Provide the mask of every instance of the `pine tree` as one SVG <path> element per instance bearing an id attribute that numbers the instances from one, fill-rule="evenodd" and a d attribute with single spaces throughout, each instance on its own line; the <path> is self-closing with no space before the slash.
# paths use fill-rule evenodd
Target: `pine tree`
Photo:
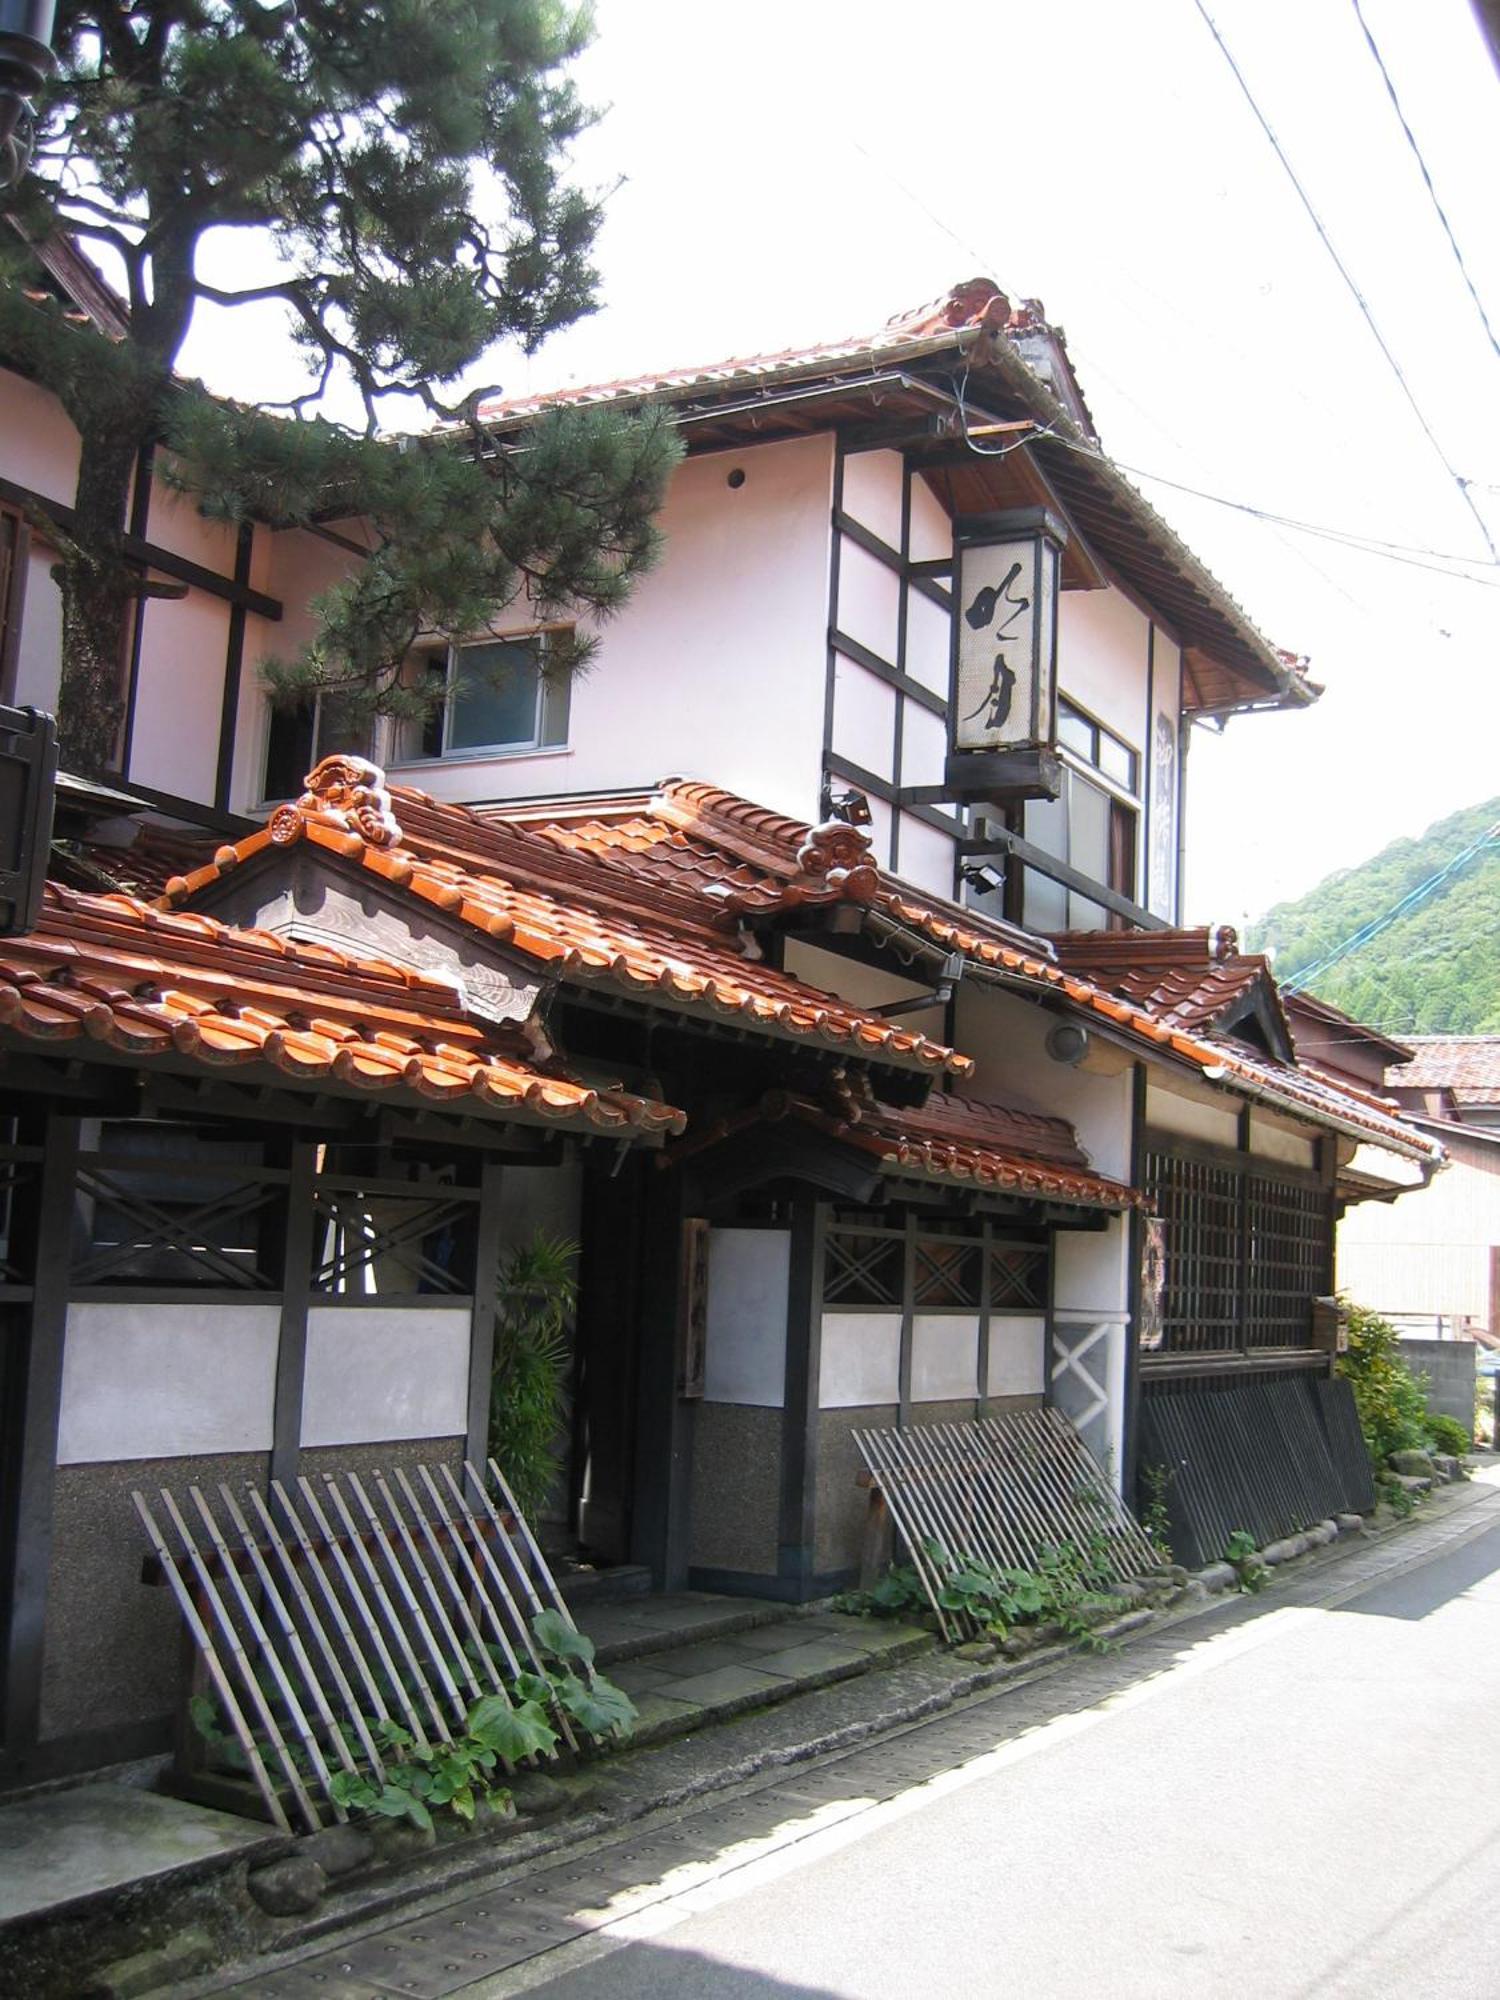
<path id="1" fill-rule="evenodd" d="M 125 616 L 146 586 L 123 552 L 131 483 L 143 448 L 166 445 L 162 467 L 214 517 L 285 525 L 348 511 L 371 522 L 372 556 L 325 600 L 319 641 L 272 674 L 282 697 L 334 689 L 368 711 L 409 714 L 433 697 L 404 683 L 399 666 L 418 630 L 468 636 L 524 590 L 541 619 L 562 609 L 614 610 L 656 551 L 652 520 L 678 448 L 664 421 L 574 412 L 543 421 L 521 449 L 497 447 L 475 415 L 478 398 L 446 410 L 440 395 L 498 339 L 517 338 L 528 350 L 595 307 L 590 251 L 600 210 L 565 178 L 566 147 L 592 119 L 562 71 L 588 41 L 587 15 L 548 0 L 95 0 L 60 0 L 55 36 L 60 68 L 41 103 L 33 169 L 8 200 L 30 241 L 54 228 L 115 251 L 126 269 L 131 332 L 119 343 L 37 306 L 13 253 L 0 277 L 0 357 L 58 395 L 81 440 L 73 523 L 50 526 L 64 608 L 59 723 L 64 762 L 75 770 L 107 770 L 119 730 Z M 284 305 L 309 364 L 309 391 L 279 412 L 226 405 L 173 373 L 195 306 L 269 300 Z M 212 287 L 197 270 L 204 232 L 225 226 L 270 231 L 283 267 L 276 281 L 238 291 Z M 398 448 L 375 434 L 391 395 L 416 395 L 455 424 Z M 364 435 L 318 418 L 318 395 L 341 376 L 355 384 L 366 415 Z"/>

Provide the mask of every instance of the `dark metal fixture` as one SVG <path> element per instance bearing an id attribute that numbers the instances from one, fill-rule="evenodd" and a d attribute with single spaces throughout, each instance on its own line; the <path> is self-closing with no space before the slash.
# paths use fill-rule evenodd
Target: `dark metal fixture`
<path id="1" fill-rule="evenodd" d="M 35 126 L 33 100 L 57 64 L 51 45 L 55 8 L 54 0 L 0 0 L 0 188 L 16 186 L 26 171 L 31 157 Z"/>

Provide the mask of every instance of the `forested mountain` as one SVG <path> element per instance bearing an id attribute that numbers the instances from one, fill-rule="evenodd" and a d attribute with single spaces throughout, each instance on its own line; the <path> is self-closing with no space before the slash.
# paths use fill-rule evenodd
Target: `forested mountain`
<path id="1" fill-rule="evenodd" d="M 1362 865 L 1331 875 L 1301 899 L 1277 905 L 1249 930 L 1248 949 L 1276 948 L 1275 974 L 1284 984 L 1393 908 L 1489 834 L 1488 844 L 1425 893 L 1382 931 L 1308 983 L 1315 996 L 1386 1032 L 1459 1033 L 1500 1032 L 1500 797 L 1453 814 L 1414 839 L 1398 839 Z"/>

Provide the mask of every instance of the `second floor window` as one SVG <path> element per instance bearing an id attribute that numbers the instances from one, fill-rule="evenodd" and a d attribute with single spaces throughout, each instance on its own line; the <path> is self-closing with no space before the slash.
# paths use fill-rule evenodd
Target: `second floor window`
<path id="1" fill-rule="evenodd" d="M 1137 894 L 1137 844 L 1140 755 L 1131 745 L 1062 698 L 1058 705 L 1058 744 L 1064 766 L 1062 788 L 1057 800 L 1029 800 L 1025 809 L 1025 838 L 1099 885 L 1133 900 Z M 1022 920 L 1030 929 L 1046 932 L 1120 927 L 1125 921 L 1079 890 L 1058 882 L 1034 868 L 1026 870 Z"/>
<path id="2" fill-rule="evenodd" d="M 550 634 L 544 631 L 509 638 L 430 650 L 419 656 L 418 672 L 442 683 L 442 700 L 424 721 L 406 725 L 399 733 L 397 755 L 402 760 L 512 753 L 563 746 L 568 741 L 570 682 L 566 671 L 549 671 Z"/>
<path id="3" fill-rule="evenodd" d="M 338 752 L 368 757 L 371 750 L 371 727 L 368 718 L 359 718 L 349 703 L 332 693 L 321 693 L 291 705 L 271 705 L 268 726 L 262 797 L 267 801 L 294 799 L 303 791 L 305 778 L 324 757 Z"/>

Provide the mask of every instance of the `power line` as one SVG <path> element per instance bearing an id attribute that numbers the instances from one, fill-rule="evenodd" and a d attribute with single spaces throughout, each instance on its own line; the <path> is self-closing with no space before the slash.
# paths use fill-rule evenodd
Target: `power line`
<path id="1" fill-rule="evenodd" d="M 1402 107 L 1393 82 L 1358 0 L 1351 1 L 1368 47 L 1383 80 L 1399 123 L 1415 158 L 1432 204 L 1493 350 L 1500 358 L 1500 344 L 1469 271 L 1415 135 Z"/>
<path id="2" fill-rule="evenodd" d="M 1353 952 L 1372 940 L 1402 916 L 1408 913 L 1486 848 L 1500 844 L 1500 821 L 1496 823 L 1443 866 L 1414 887 L 1382 914 L 1363 925 L 1339 945 L 1310 965 L 1280 983 L 1288 993 L 1301 992 Z"/>
<path id="3" fill-rule="evenodd" d="M 1195 0 L 1196 6 L 1296 192 L 1319 237 L 1354 300 L 1430 445 L 1463 499 L 1483 537 L 1491 560 L 1500 562 L 1500 553 L 1464 479 L 1448 458 L 1422 410 L 1402 368 L 1380 330 L 1368 301 L 1344 262 L 1273 129 L 1206 6 L 1205 0 Z"/>

